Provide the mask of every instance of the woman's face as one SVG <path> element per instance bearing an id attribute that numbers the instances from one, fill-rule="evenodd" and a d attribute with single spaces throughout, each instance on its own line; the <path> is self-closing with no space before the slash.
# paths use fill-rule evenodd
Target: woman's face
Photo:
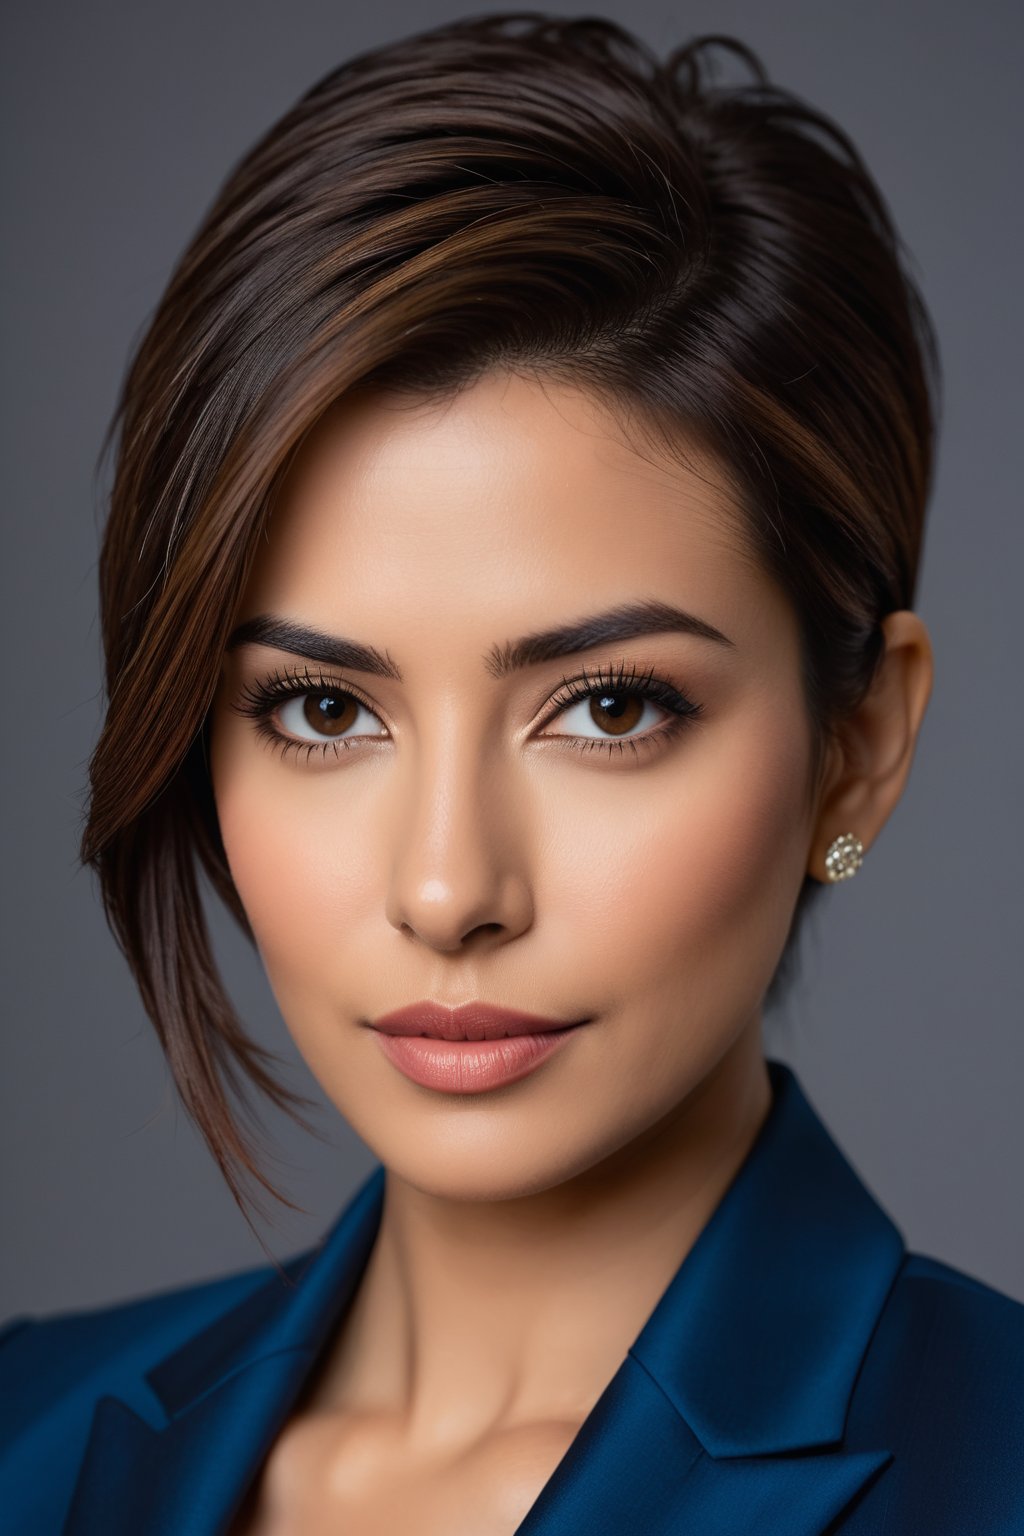
<path id="1" fill-rule="evenodd" d="M 810 750 L 793 610 L 745 549 L 738 518 L 706 459 L 700 475 L 638 455 L 594 398 L 570 386 L 493 372 L 445 404 L 412 405 L 384 396 L 345 399 L 322 420 L 295 461 L 237 612 L 236 625 L 264 616 L 374 648 L 384 667 L 340 666 L 252 640 L 229 647 L 214 708 L 211 769 L 225 851 L 285 1022 L 324 1091 L 380 1160 L 416 1187 L 453 1198 L 501 1198 L 541 1191 L 591 1169 L 676 1114 L 717 1065 L 760 1031 L 760 1005 L 783 947 L 815 831 L 806 789 Z M 476 999 L 583 1025 L 528 1074 L 494 1089 L 458 1092 L 423 1086 L 395 1067 L 368 1020 L 423 999 L 453 1005 Z M 722 636 L 663 628 L 555 654 L 542 644 L 515 657 L 516 642 L 636 604 L 671 604 Z M 268 678 L 304 690 L 246 715 Z"/>

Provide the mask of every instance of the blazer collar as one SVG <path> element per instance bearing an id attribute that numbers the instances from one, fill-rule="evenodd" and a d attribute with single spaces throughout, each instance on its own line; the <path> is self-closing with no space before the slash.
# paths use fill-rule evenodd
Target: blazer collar
<path id="1" fill-rule="evenodd" d="M 711 1532 L 725 1516 L 753 1528 L 784 1507 L 791 1536 L 816 1536 L 892 1457 L 886 1447 L 856 1452 L 841 1449 L 844 1421 L 861 1359 L 904 1255 L 903 1238 L 836 1146 L 787 1065 L 769 1059 L 773 1104 L 747 1157 L 520 1529 L 522 1536 L 633 1528 L 667 1536 L 682 1519 Z M 145 1373 L 166 1422 L 151 1424 L 120 1398 L 108 1395 L 98 1402 L 64 1536 L 125 1536 L 143 1529 L 156 1536 L 187 1530 L 206 1536 L 222 1531 L 283 1424 L 361 1280 L 382 1216 L 385 1170 L 378 1164 L 318 1246 L 298 1255 L 236 1306 Z M 606 1523 L 618 1505 L 622 1522 Z"/>
<path id="2" fill-rule="evenodd" d="M 650 1372 L 713 1457 L 765 1455 L 840 1441 L 856 1373 L 905 1251 L 900 1232 L 860 1180 L 806 1099 L 791 1068 L 769 1061 L 774 1101 L 757 1141 L 632 1346 L 631 1353 Z"/>

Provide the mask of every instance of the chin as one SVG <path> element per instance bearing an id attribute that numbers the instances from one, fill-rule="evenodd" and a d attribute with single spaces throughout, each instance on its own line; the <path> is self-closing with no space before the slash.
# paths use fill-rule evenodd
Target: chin
<path id="1" fill-rule="evenodd" d="M 499 1125 L 493 1120 L 493 1108 L 461 1116 L 438 1131 L 436 1138 L 420 1133 L 410 1139 L 363 1136 L 377 1157 L 394 1177 L 434 1198 L 465 1203 L 495 1202 L 534 1197 L 566 1186 L 586 1175 L 633 1140 L 640 1131 L 610 1125 L 595 1109 L 589 1124 L 566 1125 L 565 1116 L 556 1129 L 546 1115 L 544 1124 L 531 1125 L 526 1114 Z M 491 1123 L 486 1124 L 481 1117 L 486 1113 Z"/>

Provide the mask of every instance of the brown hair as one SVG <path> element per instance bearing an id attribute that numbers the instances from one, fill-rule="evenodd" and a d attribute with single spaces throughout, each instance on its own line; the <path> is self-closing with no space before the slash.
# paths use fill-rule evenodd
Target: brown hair
<path id="1" fill-rule="evenodd" d="M 257 1145 L 235 1120 L 227 1092 L 256 1087 L 297 1119 L 301 1098 L 270 1075 L 271 1054 L 247 1037 L 217 976 L 200 901 L 199 866 L 251 940 L 252 934 L 226 864 L 206 765 L 206 725 L 229 626 L 265 519 L 298 443 L 328 405 L 349 389 L 379 385 L 429 392 L 456 390 L 494 364 L 559 375 L 595 390 L 668 446 L 699 440 L 713 449 L 733 485 L 753 549 L 790 598 L 799 619 L 816 780 L 827 735 L 868 689 L 882 649 L 881 618 L 912 605 L 930 483 L 938 370 L 933 332 L 880 191 L 848 137 L 824 115 L 770 82 L 757 56 L 733 37 L 699 36 L 662 61 L 614 22 L 520 12 L 458 21 L 359 56 L 321 79 L 259 142 L 228 178 L 179 264 L 133 357 L 104 447 L 120 429 L 111 505 L 99 563 L 108 710 L 90 767 L 91 796 L 80 856 L 97 871 L 109 924 L 133 971 L 179 1090 L 244 1214 L 243 1169 L 285 1203 L 258 1167 Z M 801 915 L 822 885 L 807 877 L 768 1001 L 787 974 Z M 713 68 L 716 46 L 738 57 L 751 78 L 721 85 Z"/>

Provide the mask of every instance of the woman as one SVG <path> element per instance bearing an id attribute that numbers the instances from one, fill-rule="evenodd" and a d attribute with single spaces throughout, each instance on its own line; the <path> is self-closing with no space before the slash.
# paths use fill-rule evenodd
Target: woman
<path id="1" fill-rule="evenodd" d="M 832 122 L 767 82 L 758 60 L 734 39 L 698 38 L 660 63 L 618 26 L 526 15 L 459 22 L 356 59 L 316 85 L 234 171 L 176 271 L 127 377 L 100 584 L 109 696 L 83 847 L 184 1099 L 244 1211 L 247 1173 L 271 1189 L 225 1091 L 247 1082 L 293 1110 L 220 989 L 201 916 L 195 858 L 259 951 L 289 1030 L 328 1095 L 380 1160 L 320 1244 L 290 1261 L 124 1304 L 7 1325 L 0 1375 L 11 1418 L 0 1442 L 0 1499 L 11 1530 L 38 1533 L 596 1533 L 1005 1533 L 1024 1529 L 1024 1306 L 937 1260 L 913 1253 L 821 1124 L 791 1069 L 762 1054 L 763 1005 L 783 988 L 808 903 L 856 874 L 904 790 L 932 681 L 930 638 L 912 607 L 932 465 L 934 339 L 880 195 L 854 147 Z M 708 67 L 716 43 L 743 59 L 752 79 L 724 88 Z"/>

